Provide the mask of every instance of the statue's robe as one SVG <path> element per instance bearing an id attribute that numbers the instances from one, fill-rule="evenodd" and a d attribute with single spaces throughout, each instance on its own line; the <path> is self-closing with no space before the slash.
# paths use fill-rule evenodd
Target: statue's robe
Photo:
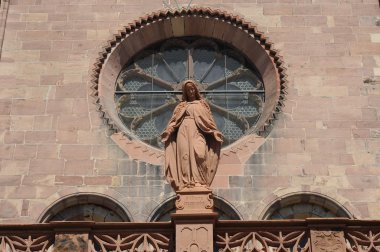
<path id="1" fill-rule="evenodd" d="M 219 159 L 222 140 L 222 134 L 217 128 L 208 105 L 204 100 L 197 100 L 190 102 L 181 102 L 175 109 L 172 117 L 168 124 L 166 131 L 171 133 L 165 143 L 165 174 L 168 181 L 177 191 L 187 187 L 200 186 L 198 185 L 209 187 L 212 182 L 216 172 Z"/>

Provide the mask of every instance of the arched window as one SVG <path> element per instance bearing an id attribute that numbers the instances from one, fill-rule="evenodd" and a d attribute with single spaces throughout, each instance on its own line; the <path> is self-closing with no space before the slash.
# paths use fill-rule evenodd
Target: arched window
<path id="1" fill-rule="evenodd" d="M 111 198 L 102 195 L 84 194 L 75 194 L 64 198 L 55 203 L 44 213 L 40 219 L 40 222 L 45 223 L 52 221 L 84 221 L 107 222 L 130 222 L 131 219 L 127 213 L 127 210 Z"/>
<path id="2" fill-rule="evenodd" d="M 263 219 L 271 220 L 278 219 L 292 219 L 319 218 L 342 217 L 348 218 L 352 218 L 351 214 L 342 206 L 330 199 L 321 195 L 307 193 L 303 194 L 301 193 L 284 197 L 283 197 L 275 201 L 268 209 L 264 215 Z"/>

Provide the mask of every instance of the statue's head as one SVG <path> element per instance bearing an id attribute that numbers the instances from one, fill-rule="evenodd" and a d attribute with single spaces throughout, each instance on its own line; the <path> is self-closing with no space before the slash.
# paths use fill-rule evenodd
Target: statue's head
<path id="1" fill-rule="evenodd" d="M 200 100 L 201 98 L 201 96 L 197 87 L 193 80 L 186 80 L 183 85 L 182 88 L 182 99 L 183 101 L 187 101 Z"/>

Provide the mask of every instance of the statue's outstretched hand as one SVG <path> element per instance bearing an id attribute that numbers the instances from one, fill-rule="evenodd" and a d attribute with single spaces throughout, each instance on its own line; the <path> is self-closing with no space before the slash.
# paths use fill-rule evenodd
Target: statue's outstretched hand
<path id="1" fill-rule="evenodd" d="M 171 134 L 173 131 L 173 129 L 171 128 L 169 128 L 165 130 L 161 135 L 161 140 L 162 142 L 166 142 L 169 138 Z"/>
<path id="2" fill-rule="evenodd" d="M 222 132 L 216 131 L 215 130 L 214 135 L 215 139 L 219 142 L 223 142 L 223 135 L 220 133 Z"/>

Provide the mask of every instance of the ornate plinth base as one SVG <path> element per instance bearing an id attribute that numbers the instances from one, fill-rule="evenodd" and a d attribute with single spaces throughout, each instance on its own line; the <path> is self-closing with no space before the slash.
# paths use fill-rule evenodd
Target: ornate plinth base
<path id="1" fill-rule="evenodd" d="M 176 213 L 178 214 L 185 213 L 183 214 L 190 213 L 213 213 L 214 202 L 213 201 L 213 195 L 211 190 L 203 187 L 196 187 L 192 188 L 186 188 L 180 191 L 177 191 L 177 198 L 175 202 L 176 208 Z"/>
<path id="2" fill-rule="evenodd" d="M 196 187 L 192 188 L 187 188 L 177 192 L 177 198 L 175 203 L 176 207 L 176 213 L 171 215 L 176 227 L 176 251 L 189 252 L 213 252 L 213 231 L 215 222 L 217 219 L 218 214 L 213 212 L 213 208 L 214 204 L 212 191 L 204 187 Z"/>

